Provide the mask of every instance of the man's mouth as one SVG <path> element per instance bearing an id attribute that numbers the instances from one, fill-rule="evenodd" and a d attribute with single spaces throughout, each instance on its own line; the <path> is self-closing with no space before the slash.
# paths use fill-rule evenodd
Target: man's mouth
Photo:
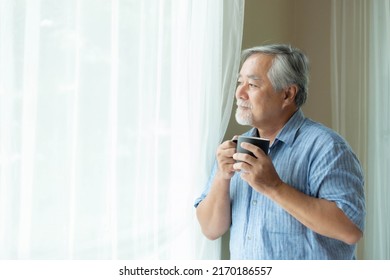
<path id="1" fill-rule="evenodd" d="M 240 109 L 251 109 L 251 105 L 245 102 L 240 101 L 236 103 L 237 107 Z"/>

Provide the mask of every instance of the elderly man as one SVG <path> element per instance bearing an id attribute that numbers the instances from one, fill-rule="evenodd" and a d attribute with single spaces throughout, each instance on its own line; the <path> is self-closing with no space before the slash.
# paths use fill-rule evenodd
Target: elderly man
<path id="1" fill-rule="evenodd" d="M 364 225 L 365 208 L 362 170 L 358 160 L 345 140 L 331 129 L 304 117 L 301 107 L 306 101 L 308 89 L 308 60 L 300 50 L 286 45 L 268 45 L 248 49 L 243 52 L 236 93 L 237 103 L 236 119 L 238 123 L 254 127 L 244 135 L 263 137 L 270 140 L 268 155 L 258 147 L 244 142 L 241 147 L 252 152 L 254 156 L 236 152 L 236 144 L 233 140 L 224 142 L 217 148 L 216 161 L 204 191 L 195 203 L 197 216 L 203 232 L 210 239 L 217 239 L 230 229 L 230 250 L 232 259 L 355 259 L 356 244 L 362 237 Z"/>

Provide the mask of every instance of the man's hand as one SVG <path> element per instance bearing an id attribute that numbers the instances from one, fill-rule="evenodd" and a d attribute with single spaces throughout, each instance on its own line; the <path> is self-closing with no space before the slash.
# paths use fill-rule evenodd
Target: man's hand
<path id="1" fill-rule="evenodd" d="M 222 143 L 217 149 L 216 156 L 218 164 L 218 172 L 220 176 L 224 179 L 229 179 L 233 176 L 235 171 L 233 167 L 235 161 L 233 158 L 234 153 L 235 155 L 236 149 L 236 142 L 232 141 L 236 139 L 238 139 L 236 135 L 232 140 L 229 140 Z"/>
<path id="2" fill-rule="evenodd" d="M 232 159 L 240 161 L 233 165 L 234 171 L 241 171 L 241 178 L 244 180 L 257 191 L 266 195 L 273 190 L 278 186 L 283 183 L 280 178 L 275 169 L 271 160 L 261 149 L 254 145 L 249 143 L 242 143 L 241 147 L 253 153 L 255 157 L 242 153 L 235 153 Z"/>

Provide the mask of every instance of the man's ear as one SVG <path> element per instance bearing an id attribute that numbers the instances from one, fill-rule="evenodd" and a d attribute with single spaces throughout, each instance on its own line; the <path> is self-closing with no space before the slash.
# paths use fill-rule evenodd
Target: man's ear
<path id="1" fill-rule="evenodd" d="M 292 103 L 295 104 L 295 98 L 297 94 L 298 90 L 298 86 L 294 84 L 289 86 L 284 90 L 284 101 L 285 105 L 291 105 Z"/>

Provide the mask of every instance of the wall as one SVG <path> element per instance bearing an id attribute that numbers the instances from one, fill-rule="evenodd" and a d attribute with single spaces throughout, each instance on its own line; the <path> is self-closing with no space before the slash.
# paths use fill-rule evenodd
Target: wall
<path id="1" fill-rule="evenodd" d="M 311 70 L 308 101 L 302 108 L 306 116 L 331 127 L 330 71 L 330 34 L 331 0 L 245 0 L 245 6 L 244 29 L 242 47 L 243 49 L 262 44 L 275 43 L 288 43 L 301 49 L 309 56 Z M 240 134 L 248 130 L 248 127 L 241 126 L 236 123 L 234 118 L 235 106 L 234 104 L 229 125 L 224 139 L 230 139 L 236 134 Z M 222 259 L 229 259 L 228 243 L 229 235 L 227 234 L 222 239 Z"/>
<path id="2" fill-rule="evenodd" d="M 330 0 L 245 0 L 245 11 L 244 30 L 242 46 L 243 49 L 262 44 L 275 43 L 288 43 L 303 50 L 309 57 L 311 70 L 308 101 L 303 107 L 304 115 L 331 127 L 331 120 L 330 77 Z M 230 139 L 236 134 L 240 134 L 249 129 L 237 124 L 234 118 L 235 106 L 234 104 L 229 125 L 224 139 Z"/>

